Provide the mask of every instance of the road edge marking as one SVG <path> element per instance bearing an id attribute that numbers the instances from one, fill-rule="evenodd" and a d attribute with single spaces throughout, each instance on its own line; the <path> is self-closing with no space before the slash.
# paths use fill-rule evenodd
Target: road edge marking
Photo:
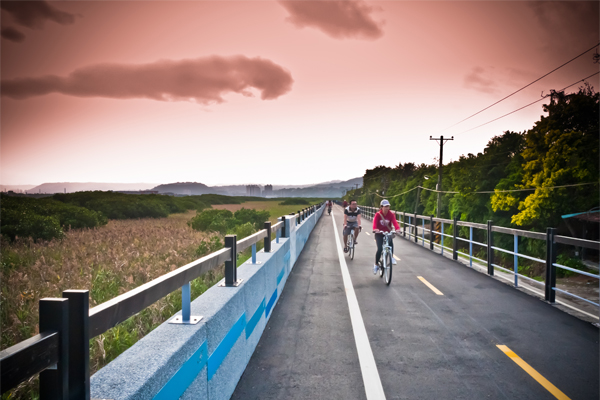
<path id="1" fill-rule="evenodd" d="M 527 363 L 513 352 L 511 349 L 504 345 L 495 345 L 514 362 L 518 365 L 534 379 L 547 390 L 555 397 L 560 400 L 569 400 L 571 399 L 567 396 L 555 386 L 546 379 Z"/>
<path id="2" fill-rule="evenodd" d="M 444 294 L 440 291 L 425 279 L 421 276 L 417 276 L 419 280 L 420 280 L 427 286 L 436 294 L 438 295 L 442 295 Z"/>
<path id="3" fill-rule="evenodd" d="M 366 396 L 367 400 L 384 400 L 386 399 L 377 367 L 372 351 L 364 323 L 356 295 L 353 286 L 342 248 L 341 243 L 333 214 L 332 219 L 339 261 L 349 309 L 352 327 L 354 335 Z"/>

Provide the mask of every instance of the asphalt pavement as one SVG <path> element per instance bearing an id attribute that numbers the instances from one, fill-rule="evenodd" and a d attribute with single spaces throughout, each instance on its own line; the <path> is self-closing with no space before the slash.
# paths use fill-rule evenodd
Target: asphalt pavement
<path id="1" fill-rule="evenodd" d="M 372 272 L 376 247 L 371 230 L 372 221 L 363 219 L 363 230 L 359 237 L 354 260 L 343 254 L 344 262 L 340 261 L 336 230 L 341 242 L 342 208 L 336 205 L 332 217 L 325 213 L 317 224 L 295 266 L 262 337 L 233 395 L 233 399 L 485 399 L 599 399 L 599 328 L 505 284 L 402 238 L 395 238 L 395 255 L 400 259 L 394 269 L 390 287 Z M 366 390 L 375 380 L 377 376 L 384 393 Z M 350 288 L 343 278 L 344 263 L 351 279 Z M 352 307 L 352 295 L 358 301 L 358 318 Z M 364 341 L 358 325 L 358 319 L 366 332 Z M 375 367 L 366 362 L 371 353 Z"/>

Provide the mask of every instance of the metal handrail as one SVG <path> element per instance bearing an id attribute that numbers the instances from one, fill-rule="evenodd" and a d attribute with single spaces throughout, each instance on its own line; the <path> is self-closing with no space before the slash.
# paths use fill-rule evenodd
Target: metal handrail
<path id="1" fill-rule="evenodd" d="M 43 371 L 58 362 L 59 354 L 59 334 L 56 330 L 42 333 L 14 345 L 4 350 L 0 351 L 0 368 L 1 376 L 0 387 L 2 387 L 2 393 L 16 386 L 30 377 Z"/>
<path id="2" fill-rule="evenodd" d="M 201 258 L 142 285 L 95 307 L 89 310 L 89 338 L 91 339 L 103 333 L 132 316 L 191 281 L 225 262 L 231 260 L 229 248 L 224 248 Z"/>
<path id="3" fill-rule="evenodd" d="M 411 240 L 419 237 L 419 230 L 418 219 L 422 220 L 421 233 L 423 245 L 425 244 L 425 232 L 428 231 L 431 235 L 435 234 L 443 237 L 451 237 L 455 240 L 452 248 L 431 241 L 431 236 L 428 241 L 432 250 L 437 246 L 443 252 L 445 248 L 453 253 L 453 257 L 456 261 L 459 254 L 469 258 L 470 265 L 474 259 L 488 264 L 488 274 L 493 275 L 493 267 L 497 267 L 511 273 L 515 276 L 515 287 L 519 286 L 517 276 L 539 283 L 538 281 L 518 273 L 517 268 L 519 257 L 547 265 L 545 287 L 546 285 L 546 300 L 554 303 L 554 295 L 551 289 L 556 276 L 555 267 L 564 269 L 600 280 L 600 275 L 593 274 L 561 265 L 556 262 L 556 243 L 561 243 L 581 247 L 600 250 L 600 242 L 584 239 L 555 235 L 555 229 L 549 228 L 546 233 L 535 232 L 503 227 L 493 225 L 491 220 L 487 225 L 464 221 L 452 220 L 390 210 L 395 215 L 402 215 L 400 222 L 405 231 L 409 227 L 407 238 Z M 549 247 L 548 260 L 544 260 L 523 254 L 518 252 L 518 236 L 547 241 Z M 491 232 L 514 235 L 515 251 L 510 251 L 493 245 Z M 493 263 L 493 250 L 513 255 L 515 268 L 513 271 Z M 488 244 L 472 240 L 472 228 L 488 230 Z M 472 244 L 480 245 L 487 248 L 489 261 L 482 260 L 472 255 Z M 432 222 L 439 222 L 455 226 L 453 235 L 433 230 Z M 456 227 L 465 226 L 471 228 L 469 239 L 459 237 Z M 458 250 L 457 246 L 458 240 L 469 243 L 469 255 Z M 426 220 L 430 220 L 429 229 L 425 228 Z M 579 297 L 565 291 L 561 291 L 575 297 Z M 407 216 L 410 222 L 405 222 Z M 413 226 L 415 231 L 411 233 Z M 595 303 L 585 300 L 591 304 Z"/>

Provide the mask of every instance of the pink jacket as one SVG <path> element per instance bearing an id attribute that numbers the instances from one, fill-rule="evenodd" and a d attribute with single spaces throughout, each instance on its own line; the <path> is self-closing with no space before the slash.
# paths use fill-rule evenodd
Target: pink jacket
<path id="1" fill-rule="evenodd" d="M 394 212 L 388 211 L 387 215 L 383 216 L 382 212 L 380 211 L 375 214 L 373 221 L 373 230 L 377 229 L 381 231 L 390 232 L 392 226 L 397 230 L 401 229 L 400 228 L 395 216 Z"/>

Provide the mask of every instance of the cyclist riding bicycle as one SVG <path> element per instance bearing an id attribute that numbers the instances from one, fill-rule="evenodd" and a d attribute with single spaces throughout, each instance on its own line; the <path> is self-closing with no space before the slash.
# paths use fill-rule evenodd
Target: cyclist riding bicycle
<path id="1" fill-rule="evenodd" d="M 373 219 L 373 231 L 375 234 L 375 238 L 377 245 L 377 252 L 375 258 L 375 263 L 373 269 L 374 274 L 377 274 L 379 268 L 378 264 L 380 260 L 383 249 L 383 232 L 393 232 L 400 229 L 400 227 L 393 212 L 390 212 L 390 204 L 388 200 L 385 199 L 380 202 L 380 210 L 375 215 Z M 393 241 L 390 237 L 389 244 L 392 249 L 392 255 L 393 253 Z M 396 265 L 396 260 L 392 257 L 392 264 Z"/>
<path id="2" fill-rule="evenodd" d="M 327 201 L 328 213 L 330 214 L 332 209 L 333 203 L 333 201 L 329 200 Z"/>
<path id="3" fill-rule="evenodd" d="M 357 204 L 356 200 L 351 200 L 349 206 L 345 208 L 344 212 L 343 235 L 343 242 L 346 247 L 344 248 L 344 252 L 348 252 L 348 248 L 346 244 L 348 240 L 348 236 L 354 228 L 354 244 L 357 244 L 357 239 L 359 232 L 361 228 L 361 211 Z"/>

